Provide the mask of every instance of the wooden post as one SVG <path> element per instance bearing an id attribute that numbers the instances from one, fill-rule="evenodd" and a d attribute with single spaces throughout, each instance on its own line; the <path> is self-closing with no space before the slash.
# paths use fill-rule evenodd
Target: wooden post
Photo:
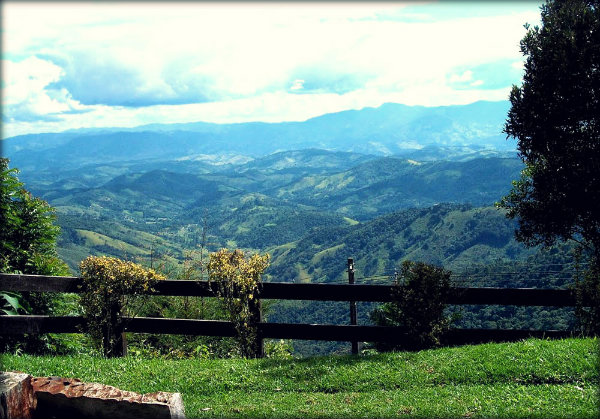
<path id="1" fill-rule="evenodd" d="M 122 334 L 121 332 L 121 342 L 122 346 L 121 347 L 122 349 L 121 356 L 125 357 L 128 353 L 128 349 L 127 348 L 128 344 L 126 334 L 124 331 Z"/>
<path id="2" fill-rule="evenodd" d="M 357 308 L 356 301 L 350 300 L 350 325 L 357 325 Z M 352 258 L 348 258 L 348 281 L 351 285 L 355 283 L 354 274 L 354 262 Z M 358 354 L 358 341 L 351 341 L 352 348 L 351 349 L 352 354 Z"/>
<path id="3" fill-rule="evenodd" d="M 262 336 L 261 331 L 259 324 L 263 321 L 262 310 L 262 302 L 260 298 L 255 298 L 249 302 L 250 306 L 250 309 L 252 313 L 252 317 L 251 321 L 256 328 L 257 333 L 256 340 L 256 345 L 254 349 L 254 353 L 257 358 L 261 358 L 264 357 L 264 340 Z"/>

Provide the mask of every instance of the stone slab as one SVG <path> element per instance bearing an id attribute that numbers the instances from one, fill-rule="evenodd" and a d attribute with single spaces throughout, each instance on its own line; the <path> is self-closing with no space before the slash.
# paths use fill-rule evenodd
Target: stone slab
<path id="1" fill-rule="evenodd" d="M 185 419 L 183 403 L 179 393 L 160 392 L 144 394 L 121 390 L 117 388 L 97 383 L 88 383 L 75 379 L 56 377 L 35 377 L 31 381 L 37 400 L 37 408 L 35 412 L 35 418 L 42 418 L 46 419 L 70 417 L 87 418 L 106 418 L 123 419 L 130 418 Z"/>
<path id="2" fill-rule="evenodd" d="M 36 406 L 36 400 L 31 382 L 31 376 L 27 374 L 14 372 L 0 372 L 0 419 L 32 419 Z"/>

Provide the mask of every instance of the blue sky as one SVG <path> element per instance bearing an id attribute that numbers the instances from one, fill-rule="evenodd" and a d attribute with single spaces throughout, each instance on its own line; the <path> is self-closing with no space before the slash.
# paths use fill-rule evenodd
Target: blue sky
<path id="1" fill-rule="evenodd" d="M 158 2 L 96 2 L 40 3 L 3 1 L 2 7 L 2 98 L 3 137 L 36 132 L 56 132 L 74 128 L 202 121 L 225 123 L 230 122 L 303 120 L 325 113 L 380 105 L 387 102 L 429 106 L 464 104 L 480 100 L 507 100 L 511 85 L 521 83 L 523 59 L 518 45 L 525 33 L 524 23 L 539 24 L 540 2 L 453 2 L 305 2 L 260 3 Z"/>

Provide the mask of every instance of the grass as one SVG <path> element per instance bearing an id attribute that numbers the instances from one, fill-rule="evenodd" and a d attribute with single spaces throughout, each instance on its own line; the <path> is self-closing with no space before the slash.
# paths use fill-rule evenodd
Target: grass
<path id="1" fill-rule="evenodd" d="M 26 355 L 2 355 L 2 369 L 23 371 L 36 376 L 53 375 L 78 378 L 88 381 L 99 382 L 142 393 L 161 391 L 180 392 L 183 397 L 187 417 L 316 418 L 385 418 L 389 417 L 446 418 L 476 417 L 499 418 L 599 418 L 598 394 L 599 380 L 598 339 L 591 339 L 539 340 L 531 339 L 515 343 L 489 344 L 437 349 L 411 353 L 406 352 L 355 356 L 336 356 L 301 359 L 265 359 L 169 360 L 129 357 L 111 360 L 87 356 L 61 357 L 41 357 Z"/>

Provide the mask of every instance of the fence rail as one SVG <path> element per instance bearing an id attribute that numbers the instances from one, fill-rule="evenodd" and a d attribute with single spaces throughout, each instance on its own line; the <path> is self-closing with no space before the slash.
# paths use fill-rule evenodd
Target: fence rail
<path id="1" fill-rule="evenodd" d="M 264 299 L 304 300 L 321 301 L 346 301 L 387 302 L 392 301 L 393 285 L 305 283 L 286 283 L 268 282 L 261 285 L 259 298 Z M 448 303 L 455 305 L 504 305 L 573 307 L 577 303 L 573 290 L 563 289 L 514 288 L 500 288 L 486 287 L 482 288 L 454 287 L 450 292 Z M 64 292 L 69 293 L 78 293 L 82 280 L 78 277 L 58 277 L 35 275 L 0 274 L 0 291 Z M 215 297 L 214 288 L 209 281 L 169 280 L 162 280 L 155 285 L 155 294 L 165 296 Z"/>
<path id="2" fill-rule="evenodd" d="M 330 341 L 354 341 L 400 343 L 408 334 L 400 327 L 348 325 L 269 323 L 259 323 L 258 332 L 262 338 L 319 340 Z M 126 319 L 125 331 L 133 333 L 174 334 L 231 337 L 236 336 L 233 324 L 227 321 L 137 317 Z M 82 317 L 66 316 L 18 315 L 20 316 L 0 316 L 0 330 L 7 335 L 54 333 L 80 333 L 85 323 Z M 478 343 L 492 341 L 507 341 L 533 337 L 561 338 L 575 336 L 575 332 L 556 330 L 544 331 L 538 330 L 489 329 L 452 329 L 444 335 L 443 342 L 447 344 Z"/>
<path id="3" fill-rule="evenodd" d="M 406 338 L 406 332 L 402 328 L 377 326 L 313 324 L 295 324 L 262 322 L 257 325 L 260 338 L 320 340 L 358 342 L 399 342 Z M 393 301 L 392 285 L 342 284 L 306 284 L 269 282 L 261 284 L 259 299 L 305 300 L 320 301 L 357 301 L 384 302 Z M 573 291 L 564 289 L 500 288 L 466 288 L 454 287 L 447 303 L 454 305 L 504 305 L 573 307 L 577 302 Z M 230 337 L 235 335 L 234 325 L 228 321 L 155 318 L 127 318 L 125 332 L 137 333 L 178 334 Z M 83 317 L 58 317 L 27 315 L 14 316 L 0 316 L 0 334 L 76 333 L 82 331 Z M 443 342 L 447 344 L 477 343 L 493 341 L 507 341 L 533 337 L 562 338 L 572 336 L 574 332 L 559 330 L 470 329 L 452 329 L 443 336 Z M 33 275 L 0 274 L 0 291 L 14 291 L 79 293 L 82 280 L 77 277 L 57 277 Z M 214 297 L 213 286 L 207 281 L 163 280 L 155 286 L 155 295 L 177 296 Z"/>

